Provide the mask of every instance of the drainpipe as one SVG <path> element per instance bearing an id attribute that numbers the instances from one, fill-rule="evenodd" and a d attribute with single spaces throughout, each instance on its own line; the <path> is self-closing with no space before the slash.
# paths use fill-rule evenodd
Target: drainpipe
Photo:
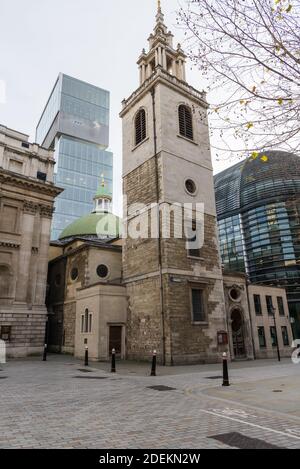
<path id="1" fill-rule="evenodd" d="M 153 125 L 154 145 L 155 167 L 156 189 L 156 199 L 158 208 L 157 213 L 158 221 L 157 219 L 158 235 L 158 255 L 160 290 L 160 303 L 162 326 L 162 339 L 163 343 L 162 358 L 162 365 L 165 366 L 166 362 L 166 348 L 165 325 L 164 300 L 163 278 L 162 275 L 162 258 L 161 233 L 160 213 L 159 196 L 159 181 L 158 166 L 157 143 L 157 134 L 156 121 L 155 98 L 155 86 L 151 90 L 152 103 L 153 115 Z"/>
<path id="2" fill-rule="evenodd" d="M 248 306 L 250 322 L 251 333 L 251 337 L 253 350 L 253 356 L 255 361 L 257 359 L 256 354 L 255 348 L 254 333 L 252 318 L 250 306 L 249 294 L 248 290 L 249 280 L 247 274 L 246 275 L 246 293 Z"/>

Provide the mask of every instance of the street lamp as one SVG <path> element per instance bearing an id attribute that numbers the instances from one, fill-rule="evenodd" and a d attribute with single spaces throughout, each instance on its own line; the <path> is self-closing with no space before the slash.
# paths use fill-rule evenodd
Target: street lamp
<path id="1" fill-rule="evenodd" d="M 279 345 L 278 339 L 277 328 L 276 322 L 275 309 L 273 305 L 271 305 L 270 310 L 272 315 L 274 319 L 275 332 L 276 336 L 276 342 L 277 350 L 278 360 L 280 363 L 281 359 Z"/>

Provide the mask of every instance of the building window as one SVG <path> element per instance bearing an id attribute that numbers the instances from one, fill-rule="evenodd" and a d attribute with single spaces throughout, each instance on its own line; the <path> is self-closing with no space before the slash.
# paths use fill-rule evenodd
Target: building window
<path id="1" fill-rule="evenodd" d="M 266 346 L 265 331 L 263 326 L 259 327 L 258 328 L 258 332 L 259 344 L 260 348 L 265 348 Z"/>
<path id="2" fill-rule="evenodd" d="M 262 315 L 261 300 L 260 295 L 256 294 L 254 296 L 254 301 L 255 311 L 256 315 Z"/>
<path id="3" fill-rule="evenodd" d="M 9 342 L 11 339 L 11 333 L 12 327 L 10 326 L 1 326 L 0 329 L 0 339 L 4 341 Z"/>
<path id="4" fill-rule="evenodd" d="M 194 288 L 192 290 L 192 314 L 193 322 L 202 322 L 206 321 L 206 317 L 204 305 L 204 294 L 203 290 Z"/>
<path id="5" fill-rule="evenodd" d="M 279 314 L 280 316 L 284 316 L 285 314 L 283 299 L 282 297 L 277 297 L 277 302 Z"/>
<path id="6" fill-rule="evenodd" d="M 180 135 L 185 137 L 191 140 L 193 140 L 193 130 L 192 117 L 192 113 L 189 107 L 185 105 L 180 105 L 178 109 L 179 119 L 179 129 Z"/>
<path id="7" fill-rule="evenodd" d="M 191 195 L 195 195 L 196 191 L 197 191 L 197 187 L 195 183 L 192 179 L 187 179 L 185 182 L 185 187 L 187 192 Z"/>
<path id="8" fill-rule="evenodd" d="M 266 296 L 266 301 L 268 314 L 272 316 L 274 314 L 274 310 L 272 301 L 272 297 L 270 296 Z"/>
<path id="9" fill-rule="evenodd" d="M 79 273 L 77 268 L 76 267 L 72 269 L 71 272 L 71 280 L 74 281 L 78 278 Z"/>
<path id="10" fill-rule="evenodd" d="M 146 113 L 144 109 L 140 109 L 137 114 L 135 118 L 135 145 L 137 145 L 146 139 Z"/>
<path id="11" fill-rule="evenodd" d="M 278 346 L 277 345 L 277 334 L 275 326 L 271 326 L 270 329 L 270 333 L 271 337 L 272 347 Z"/>
<path id="12" fill-rule="evenodd" d="M 108 268 L 107 266 L 102 264 L 97 267 L 97 275 L 101 278 L 106 278 L 108 275 Z"/>
<path id="13" fill-rule="evenodd" d="M 91 312 L 90 314 L 88 309 L 86 309 L 84 314 L 81 315 L 81 333 L 91 333 L 92 331 L 92 314 Z"/>
<path id="14" fill-rule="evenodd" d="M 288 331 L 286 326 L 282 326 L 281 328 L 282 332 L 283 345 L 285 346 L 289 346 L 290 344 L 289 345 L 289 340 Z"/>

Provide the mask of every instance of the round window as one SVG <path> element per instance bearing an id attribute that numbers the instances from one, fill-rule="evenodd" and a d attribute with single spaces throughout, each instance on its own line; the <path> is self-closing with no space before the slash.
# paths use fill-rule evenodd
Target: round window
<path id="1" fill-rule="evenodd" d="M 185 182 L 185 187 L 188 193 L 192 195 L 194 195 L 196 192 L 197 188 L 195 182 L 191 179 L 187 179 Z"/>
<path id="2" fill-rule="evenodd" d="M 239 301 L 241 296 L 241 292 L 239 288 L 238 288 L 235 287 L 230 289 L 229 294 L 230 298 L 234 301 Z"/>
<path id="3" fill-rule="evenodd" d="M 97 268 L 97 275 L 101 278 L 106 278 L 108 275 L 108 267 L 105 265 L 99 265 Z"/>
<path id="4" fill-rule="evenodd" d="M 78 270 L 76 267 L 72 269 L 71 272 L 71 278 L 74 282 L 78 277 Z"/>

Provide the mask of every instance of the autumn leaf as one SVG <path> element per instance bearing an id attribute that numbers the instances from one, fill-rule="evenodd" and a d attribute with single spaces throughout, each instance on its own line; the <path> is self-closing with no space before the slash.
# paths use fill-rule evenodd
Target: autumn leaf
<path id="1" fill-rule="evenodd" d="M 283 99 L 281 98 L 278 99 L 278 104 L 281 105 L 283 104 Z"/>
<path id="2" fill-rule="evenodd" d="M 252 128 L 254 126 L 253 123 L 249 122 L 246 127 L 247 127 L 248 130 Z"/>
<path id="3" fill-rule="evenodd" d="M 251 154 L 251 158 L 254 159 L 256 159 L 259 155 L 259 153 L 258 152 L 254 152 Z"/>
<path id="4" fill-rule="evenodd" d="M 287 14 L 288 13 L 292 10 L 293 6 L 290 4 L 286 10 Z"/>
<path id="5" fill-rule="evenodd" d="M 268 160 L 268 156 L 264 155 L 260 158 L 262 162 L 266 163 Z"/>

